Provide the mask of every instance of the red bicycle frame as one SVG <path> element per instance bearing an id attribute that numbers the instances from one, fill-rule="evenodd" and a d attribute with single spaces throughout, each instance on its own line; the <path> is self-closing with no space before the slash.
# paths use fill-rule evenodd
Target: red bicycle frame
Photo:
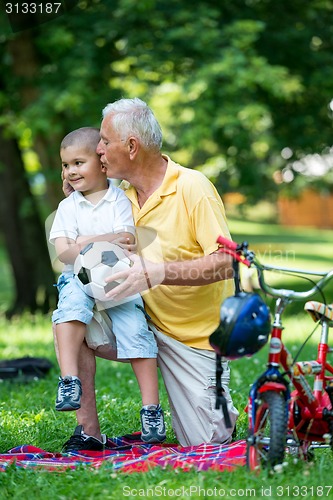
<path id="1" fill-rule="evenodd" d="M 220 236 L 217 240 L 222 246 L 219 251 L 233 255 L 234 263 L 242 263 L 256 268 L 260 287 L 264 292 L 276 298 L 274 317 L 269 346 L 267 368 L 258 378 L 251 387 L 249 395 L 247 409 L 249 424 L 248 453 L 248 462 L 251 468 L 258 468 L 262 459 L 272 444 L 272 433 L 270 438 L 265 438 L 263 430 L 266 425 L 261 423 L 266 420 L 271 405 L 280 416 L 287 423 L 287 431 L 294 441 L 294 446 L 303 448 L 304 456 L 312 442 L 322 443 L 327 441 L 327 436 L 333 433 L 333 366 L 327 362 L 327 353 L 332 352 L 328 345 L 328 334 L 331 320 L 323 314 L 321 318 L 321 336 L 318 346 L 317 359 L 308 361 L 295 361 L 282 341 L 283 326 L 282 321 L 282 315 L 287 305 L 294 300 L 301 300 L 305 301 L 324 287 L 333 276 L 333 269 L 327 273 L 319 273 L 267 266 L 262 265 L 255 257 L 254 253 L 248 250 L 248 243 L 238 244 Z M 299 292 L 292 290 L 274 288 L 266 283 L 263 273 L 267 271 L 293 272 L 299 275 L 310 274 L 323 276 L 314 287 L 304 292 Z M 274 447 L 271 458 L 274 464 L 274 456 L 280 464 L 281 455 L 276 438 L 274 438 Z M 313 389 L 307 379 L 310 374 L 314 376 Z M 279 429 L 281 433 L 285 432 L 282 425 Z M 289 390 L 290 382 L 293 387 L 293 392 Z M 330 444 L 333 450 L 333 437 Z"/>

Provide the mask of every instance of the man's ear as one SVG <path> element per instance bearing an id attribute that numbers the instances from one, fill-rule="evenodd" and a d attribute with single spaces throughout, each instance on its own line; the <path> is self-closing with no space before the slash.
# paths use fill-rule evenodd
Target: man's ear
<path id="1" fill-rule="evenodd" d="M 128 148 L 130 156 L 131 160 L 132 159 L 137 155 L 139 148 L 139 142 L 136 137 L 130 137 L 128 140 Z"/>

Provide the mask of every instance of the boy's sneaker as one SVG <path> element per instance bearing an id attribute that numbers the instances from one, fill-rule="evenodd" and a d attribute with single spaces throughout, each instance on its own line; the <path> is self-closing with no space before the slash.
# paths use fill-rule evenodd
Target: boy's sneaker
<path id="1" fill-rule="evenodd" d="M 55 407 L 57 411 L 70 411 L 77 410 L 82 406 L 80 405 L 82 392 L 81 382 L 78 377 L 66 376 L 62 378 L 59 377 L 58 389 L 56 403 Z"/>
<path id="2" fill-rule="evenodd" d="M 107 446 L 107 438 L 105 434 L 102 434 L 102 441 L 101 441 L 94 437 L 86 435 L 83 430 L 83 425 L 78 425 L 75 429 L 73 434 L 63 446 L 61 450 L 65 453 L 68 453 L 78 451 L 86 450 L 99 451 L 103 451 Z"/>
<path id="3" fill-rule="evenodd" d="M 166 438 L 165 426 L 164 421 L 164 415 L 163 411 L 159 405 L 146 405 L 148 406 L 143 406 L 140 412 L 141 424 L 142 429 L 141 434 L 141 440 L 146 443 L 158 443 L 163 442 Z"/>

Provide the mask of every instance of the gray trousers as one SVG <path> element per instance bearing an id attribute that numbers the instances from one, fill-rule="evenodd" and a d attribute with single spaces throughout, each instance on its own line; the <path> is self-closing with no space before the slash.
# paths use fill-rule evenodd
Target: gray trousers
<path id="1" fill-rule="evenodd" d="M 223 368 L 222 384 L 227 402 L 232 428 L 226 428 L 223 416 L 222 409 L 215 409 L 216 399 L 216 357 L 213 351 L 192 348 L 176 340 L 161 333 L 153 326 L 149 325 L 156 337 L 158 348 L 158 364 L 167 390 L 171 412 L 173 429 L 179 442 L 182 446 L 192 446 L 204 443 L 229 443 L 239 413 L 234 406 L 229 392 L 230 370 L 228 361 L 224 360 L 222 364 Z"/>

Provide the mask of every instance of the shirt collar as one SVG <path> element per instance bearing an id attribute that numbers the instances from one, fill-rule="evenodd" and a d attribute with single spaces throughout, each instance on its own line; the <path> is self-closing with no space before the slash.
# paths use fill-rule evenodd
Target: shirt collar
<path id="1" fill-rule="evenodd" d="M 99 202 L 96 206 L 100 204 L 103 201 L 111 202 L 116 201 L 117 191 L 116 193 L 116 188 L 112 183 L 111 179 L 108 179 L 108 189 L 104 196 Z M 82 194 L 81 192 L 77 191 L 76 190 L 73 194 L 76 198 L 79 203 L 84 203 L 91 204 Z"/>
<path id="2" fill-rule="evenodd" d="M 161 184 L 157 189 L 154 194 L 158 195 L 160 198 L 176 192 L 177 183 L 177 179 L 179 175 L 179 165 L 174 162 L 166 155 L 162 155 L 164 159 L 168 162 L 164 178 Z M 137 194 L 135 188 L 127 182 L 123 181 L 120 187 L 125 190 L 127 196 L 132 203 L 137 203 Z"/>

